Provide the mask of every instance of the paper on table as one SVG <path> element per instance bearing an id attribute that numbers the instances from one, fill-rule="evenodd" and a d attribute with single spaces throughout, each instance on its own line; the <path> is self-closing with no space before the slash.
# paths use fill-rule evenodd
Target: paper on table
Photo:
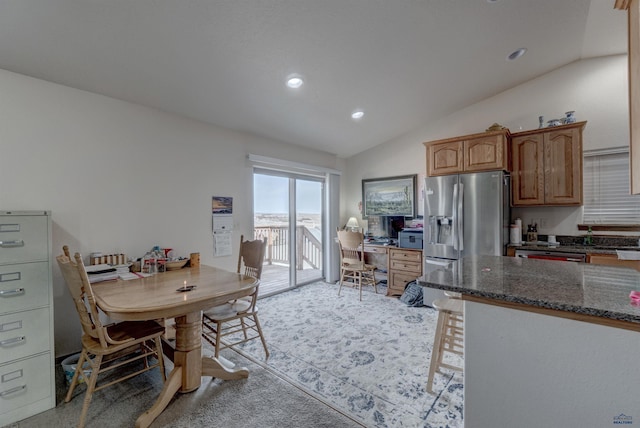
<path id="1" fill-rule="evenodd" d="M 119 274 L 119 278 L 123 280 L 130 280 L 142 278 L 147 277 L 152 275 L 144 273 L 138 272 L 124 272 Z"/>

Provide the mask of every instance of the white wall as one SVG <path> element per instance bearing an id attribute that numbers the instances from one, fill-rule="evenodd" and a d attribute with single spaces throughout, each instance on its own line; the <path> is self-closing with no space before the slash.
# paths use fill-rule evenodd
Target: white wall
<path id="1" fill-rule="evenodd" d="M 341 205 L 341 217 L 345 222 L 348 217 L 358 214 L 358 203 L 361 199 L 361 179 L 418 173 L 422 179 L 426 172 L 426 151 L 423 142 L 444 138 L 481 132 L 496 122 L 515 132 L 538 128 L 538 116 L 543 115 L 545 120 L 562 117 L 566 111 L 575 110 L 578 121 L 588 121 L 584 133 L 584 149 L 621 146 L 629 144 L 628 114 L 627 56 L 622 55 L 585 60 L 573 63 L 454 113 L 441 120 L 429 122 L 425 117 L 425 126 L 421 129 L 347 159 Z M 539 208 L 513 209 L 512 218 L 521 217 L 525 226 L 534 218 L 544 218 L 546 226 L 538 228 L 541 234 L 579 235 L 576 224 L 582 221 L 582 208 Z M 421 211 L 422 199 L 418 204 Z"/>
<path id="2" fill-rule="evenodd" d="M 121 252 L 138 258 L 155 245 L 173 248 L 178 255 L 187 256 L 192 252 L 200 252 L 202 263 L 235 270 L 239 235 L 252 235 L 252 174 L 245 156 L 250 153 L 337 169 L 338 159 L 333 155 L 260 138 L 246 133 L 234 132 L 137 105 L 0 70 L 0 210 L 52 210 L 54 255 L 60 254 L 64 244 L 86 256 L 92 251 Z M 79 350 L 79 323 L 64 282 L 54 263 L 54 288 L 56 355 L 60 356 Z M 235 229 L 233 256 L 213 258 L 211 228 L 211 198 L 215 196 L 233 196 Z"/>

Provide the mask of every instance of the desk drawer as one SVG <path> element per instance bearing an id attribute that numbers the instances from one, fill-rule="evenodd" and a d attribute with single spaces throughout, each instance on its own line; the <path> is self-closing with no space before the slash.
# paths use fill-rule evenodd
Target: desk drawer
<path id="1" fill-rule="evenodd" d="M 406 284 L 410 282 L 415 280 L 419 275 L 409 273 L 397 272 L 392 272 L 389 277 L 388 286 L 390 290 L 397 290 L 401 295 L 404 291 Z M 389 293 L 392 294 L 399 294 L 397 293 Z"/>
<path id="2" fill-rule="evenodd" d="M 382 246 L 371 246 L 365 245 L 364 248 L 364 252 L 371 253 L 387 254 L 387 248 Z"/>
<path id="3" fill-rule="evenodd" d="M 0 316 L 0 363 L 8 362 L 13 360 L 49 350 L 53 346 L 50 342 L 50 327 L 49 308 L 41 308 Z"/>
<path id="4" fill-rule="evenodd" d="M 422 265 L 418 262 L 411 262 L 402 260 L 398 260 L 392 259 L 390 262 L 390 270 L 408 272 L 415 273 L 417 277 L 422 273 L 421 269 Z"/>
<path id="5" fill-rule="evenodd" d="M 41 307 L 49 305 L 49 266 L 48 262 L 38 262 L 34 263 L 28 263 L 8 265 L 0 265 L 0 314 L 11 312 L 17 312 L 25 309 Z"/>
<path id="6" fill-rule="evenodd" d="M 0 264 L 47 260 L 49 252 L 48 243 L 48 238 L 49 234 L 48 227 L 49 217 L 44 215 L 0 215 Z"/>
<path id="7" fill-rule="evenodd" d="M 411 251 L 396 249 L 392 249 L 390 252 L 390 259 L 395 260 L 408 261 L 412 262 L 421 263 L 422 261 L 422 251 Z"/>
<path id="8" fill-rule="evenodd" d="M 11 411 L 20 412 L 21 408 L 51 396 L 51 357 L 49 352 L 41 355 L 0 366 L 0 416 Z"/>

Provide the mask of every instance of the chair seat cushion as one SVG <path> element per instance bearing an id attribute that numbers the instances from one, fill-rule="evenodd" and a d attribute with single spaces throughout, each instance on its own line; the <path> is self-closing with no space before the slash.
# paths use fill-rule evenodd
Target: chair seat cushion
<path id="1" fill-rule="evenodd" d="M 225 303 L 225 304 L 214 307 L 207 310 L 203 312 L 203 315 L 213 320 L 223 319 L 235 316 L 237 312 L 233 307 L 233 303 Z"/>
<path id="2" fill-rule="evenodd" d="M 151 337 L 157 334 L 164 333 L 165 327 L 156 321 L 150 320 L 148 321 L 124 321 L 107 327 L 107 330 L 110 337 L 115 340 L 125 340 L 128 338 L 139 339 L 147 337 Z"/>
<path id="3" fill-rule="evenodd" d="M 125 349 L 134 344 L 146 339 L 151 339 L 164 333 L 165 329 L 164 326 L 153 320 L 147 321 L 126 321 L 107 326 L 107 332 L 110 338 L 117 341 L 128 341 L 122 344 L 111 344 L 106 348 L 102 347 L 99 340 L 86 334 L 82 335 L 82 340 L 83 346 L 93 354 L 109 354 L 117 351 L 121 349 Z"/>
<path id="4" fill-rule="evenodd" d="M 240 299 L 235 302 L 232 305 L 233 310 L 237 312 L 247 311 L 251 306 L 251 301 L 249 301 Z"/>
<path id="5" fill-rule="evenodd" d="M 343 269 L 352 270 L 373 270 L 375 269 L 375 265 L 367 264 L 362 265 L 360 264 L 356 264 L 344 263 L 342 266 Z"/>
<path id="6" fill-rule="evenodd" d="M 204 316 L 205 316 L 213 320 L 220 320 L 234 317 L 240 312 L 247 311 L 251 306 L 251 302 L 242 299 L 238 299 L 237 301 L 231 303 L 227 303 L 209 309 L 203 312 Z"/>

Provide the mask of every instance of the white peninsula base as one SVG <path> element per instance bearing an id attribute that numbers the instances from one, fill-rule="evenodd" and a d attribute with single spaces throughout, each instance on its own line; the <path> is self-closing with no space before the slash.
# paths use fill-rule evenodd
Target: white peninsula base
<path id="1" fill-rule="evenodd" d="M 465 301 L 465 395 L 464 416 L 465 426 L 476 428 L 516 427 L 523 428 L 558 427 L 604 427 L 640 425 L 640 332 L 486 304 Z"/>

